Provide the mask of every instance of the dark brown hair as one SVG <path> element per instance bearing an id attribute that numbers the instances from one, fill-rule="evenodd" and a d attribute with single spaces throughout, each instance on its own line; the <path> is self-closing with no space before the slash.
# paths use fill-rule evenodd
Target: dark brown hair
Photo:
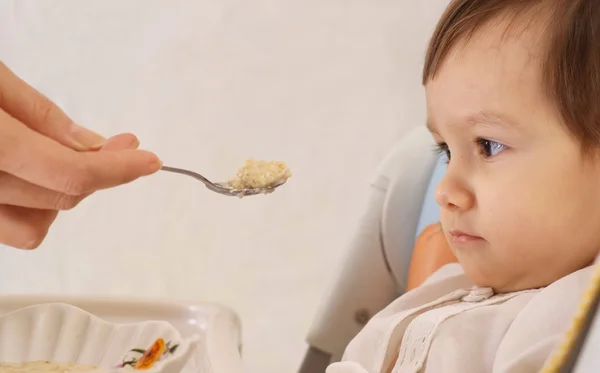
<path id="1" fill-rule="evenodd" d="M 518 19 L 522 20 L 543 19 L 543 39 L 545 44 L 541 63 L 543 88 L 554 103 L 570 133 L 582 144 L 583 148 L 600 147 L 600 0 L 453 0 L 445 11 L 438 24 L 430 41 L 425 60 L 423 75 L 423 85 L 433 79 L 448 55 L 457 43 L 466 41 L 484 25 L 502 17 L 509 19 L 511 27 L 518 23 Z"/>

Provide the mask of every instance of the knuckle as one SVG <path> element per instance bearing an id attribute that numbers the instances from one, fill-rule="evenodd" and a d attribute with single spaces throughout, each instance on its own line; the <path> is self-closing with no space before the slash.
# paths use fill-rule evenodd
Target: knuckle
<path id="1" fill-rule="evenodd" d="M 43 242 L 47 236 L 51 227 L 59 212 L 52 210 L 41 210 L 25 208 L 11 207 L 3 207 L 2 212 L 2 224 L 0 224 L 0 242 L 14 248 L 26 250 L 33 250 L 39 247 Z"/>
<path id="2" fill-rule="evenodd" d="M 34 114 L 40 118 L 41 121 L 44 122 L 51 120 L 55 113 L 57 108 L 48 98 L 43 96 L 33 101 L 32 106 L 33 104 L 32 111 Z"/>
<path id="3" fill-rule="evenodd" d="M 68 171 L 63 174 L 62 188 L 61 188 L 60 192 L 70 196 L 77 196 L 82 195 L 89 191 L 89 189 L 92 183 L 93 179 L 91 174 L 85 165 L 78 165 L 74 167 L 70 167 Z"/>
<path id="4" fill-rule="evenodd" d="M 25 250 L 33 250 L 38 248 L 42 244 L 48 233 L 50 227 L 42 226 L 28 226 L 21 236 L 20 241 L 16 246 L 17 248 Z"/>
<path id="5" fill-rule="evenodd" d="M 53 205 L 54 209 L 59 210 L 70 210 L 77 206 L 80 202 L 80 198 L 68 194 L 58 193 L 52 205 Z"/>
<path id="6" fill-rule="evenodd" d="M 43 240 L 44 239 L 41 239 L 37 240 L 33 240 L 28 242 L 20 248 L 20 249 L 29 251 L 37 249 L 42 244 Z"/>

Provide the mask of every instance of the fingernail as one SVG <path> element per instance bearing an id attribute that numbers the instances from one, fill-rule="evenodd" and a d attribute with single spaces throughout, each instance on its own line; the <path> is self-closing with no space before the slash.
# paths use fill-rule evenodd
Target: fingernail
<path id="1" fill-rule="evenodd" d="M 73 124 L 70 135 L 71 139 L 80 147 L 84 148 L 84 150 L 93 150 L 100 149 L 106 143 L 107 139 L 104 137 L 88 129 L 75 124 Z"/>
<path id="2" fill-rule="evenodd" d="M 152 174 L 158 171 L 162 168 L 163 164 L 163 163 L 158 157 L 154 156 L 154 158 L 149 164 L 149 171 L 148 169 L 149 174 Z"/>
<path id="3" fill-rule="evenodd" d="M 133 137 L 129 145 L 130 148 L 135 148 L 139 147 L 140 143 L 139 139 L 137 137 Z"/>

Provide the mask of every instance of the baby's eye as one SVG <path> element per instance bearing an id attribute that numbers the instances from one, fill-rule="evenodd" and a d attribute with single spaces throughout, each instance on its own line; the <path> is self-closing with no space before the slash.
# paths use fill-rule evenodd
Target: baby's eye
<path id="1" fill-rule="evenodd" d="M 490 140 L 480 138 L 476 141 L 480 147 L 481 153 L 484 157 L 489 158 L 496 156 L 504 150 L 505 150 L 506 146 L 500 143 Z"/>
<path id="2" fill-rule="evenodd" d="M 448 163 L 450 161 L 451 157 L 450 149 L 446 143 L 438 143 L 436 146 L 435 151 L 436 153 L 441 155 L 441 154 L 445 155 L 446 159 L 446 163 Z"/>

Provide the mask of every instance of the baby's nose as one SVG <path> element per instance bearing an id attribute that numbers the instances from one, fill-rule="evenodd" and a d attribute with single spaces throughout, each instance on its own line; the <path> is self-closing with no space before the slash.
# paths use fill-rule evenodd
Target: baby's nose
<path id="1" fill-rule="evenodd" d="M 436 201 L 440 207 L 449 210 L 467 210 L 473 207 L 475 200 L 473 193 L 471 192 L 463 182 L 447 174 L 438 185 L 434 193 Z"/>

